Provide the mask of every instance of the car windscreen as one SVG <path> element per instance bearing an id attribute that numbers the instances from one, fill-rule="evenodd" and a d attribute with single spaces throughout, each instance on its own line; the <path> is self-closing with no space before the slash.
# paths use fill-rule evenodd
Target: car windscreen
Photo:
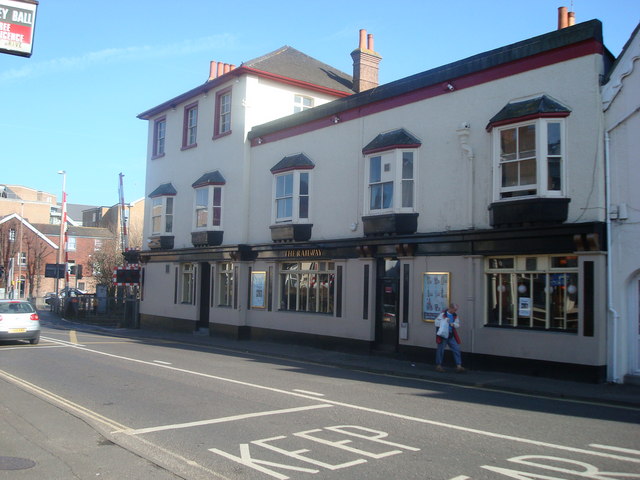
<path id="1" fill-rule="evenodd" d="M 5 313 L 5 314 L 14 313 L 34 313 L 35 311 L 34 307 L 30 303 L 24 302 L 10 302 L 8 303 L 0 303 L 0 314 Z"/>

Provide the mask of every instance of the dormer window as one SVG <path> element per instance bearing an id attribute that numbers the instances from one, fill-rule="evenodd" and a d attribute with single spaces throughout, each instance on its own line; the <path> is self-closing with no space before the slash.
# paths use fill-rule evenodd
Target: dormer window
<path id="1" fill-rule="evenodd" d="M 403 129 L 399 129 L 379 135 L 362 150 L 365 155 L 365 189 L 366 193 L 365 210 L 367 214 L 372 215 L 391 213 L 409 213 L 415 210 L 415 188 L 417 149 L 422 143 Z"/>
<path id="2" fill-rule="evenodd" d="M 571 113 L 568 109 L 545 95 L 531 100 L 507 104 L 490 122 L 488 128 L 493 134 L 495 158 L 495 183 L 497 200 L 525 197 L 559 197 L 564 193 L 565 133 L 565 117 Z"/>
<path id="3" fill-rule="evenodd" d="M 273 223 L 303 223 L 309 221 L 310 182 L 311 178 L 310 172 L 314 167 L 314 163 L 303 154 L 298 154 L 283 158 L 271 171 L 274 175 Z"/>

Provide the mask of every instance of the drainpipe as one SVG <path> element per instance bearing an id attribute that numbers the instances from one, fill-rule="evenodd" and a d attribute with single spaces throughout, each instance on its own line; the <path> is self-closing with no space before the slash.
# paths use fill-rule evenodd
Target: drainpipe
<path id="1" fill-rule="evenodd" d="M 611 221 L 609 209 L 610 207 L 610 194 L 611 190 L 610 179 L 609 144 L 610 140 L 609 135 L 609 129 L 605 133 L 605 189 L 607 240 L 607 294 L 608 310 L 613 317 L 612 334 L 612 343 L 611 368 L 612 372 L 611 379 L 614 383 L 621 383 L 618 373 L 618 362 L 617 358 L 618 352 L 618 325 L 620 316 L 613 304 L 612 293 L 613 295 L 612 276 L 613 267 L 612 264 L 612 248 Z"/>

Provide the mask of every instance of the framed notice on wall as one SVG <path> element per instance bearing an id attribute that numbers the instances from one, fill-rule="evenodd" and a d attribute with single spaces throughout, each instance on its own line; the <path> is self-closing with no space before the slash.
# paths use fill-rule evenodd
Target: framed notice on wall
<path id="1" fill-rule="evenodd" d="M 266 272 L 263 271 L 251 272 L 251 308 L 266 308 Z"/>
<path id="2" fill-rule="evenodd" d="M 450 300 L 450 276 L 449 272 L 427 272 L 423 274 L 423 321 L 434 321 L 439 314 L 448 307 Z"/>

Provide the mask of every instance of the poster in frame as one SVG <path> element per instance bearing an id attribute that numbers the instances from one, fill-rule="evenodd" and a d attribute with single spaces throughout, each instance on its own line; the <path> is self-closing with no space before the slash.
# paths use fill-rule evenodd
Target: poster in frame
<path id="1" fill-rule="evenodd" d="M 450 272 L 425 272 L 423 275 L 423 321 L 429 322 L 433 322 L 440 313 L 448 307 L 450 300 Z"/>
<path id="2" fill-rule="evenodd" d="M 257 271 L 251 273 L 251 308 L 262 309 L 266 308 L 266 271 Z"/>

